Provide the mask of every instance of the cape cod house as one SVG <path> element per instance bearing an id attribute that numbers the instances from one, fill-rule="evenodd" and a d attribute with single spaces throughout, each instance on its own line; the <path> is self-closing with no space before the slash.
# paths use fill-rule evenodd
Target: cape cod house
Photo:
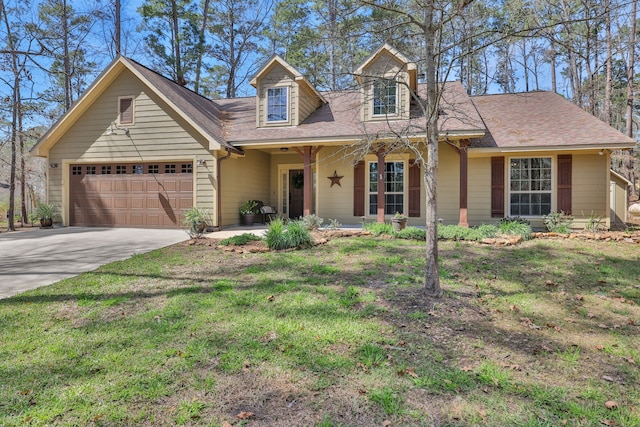
<path id="1" fill-rule="evenodd" d="M 356 72 L 358 90 L 320 93 L 303 75 L 276 55 L 270 59 L 250 82 L 257 89 L 254 97 L 219 100 L 206 99 L 124 56 L 115 59 L 64 116 L 54 124 L 31 151 L 48 159 L 48 201 L 60 209 L 63 225 L 134 227 L 180 227 L 182 212 L 194 205 L 210 210 L 215 227 L 239 223 L 238 208 L 244 200 L 257 199 L 276 208 L 280 216 L 292 218 L 311 213 L 347 224 L 361 223 L 363 217 L 381 221 L 400 211 L 410 216 L 409 224 L 424 225 L 425 195 L 421 169 L 412 153 L 377 151 L 351 155 L 365 138 L 383 145 L 392 140 L 392 131 L 405 132 L 408 127 L 418 124 L 406 137 L 419 141 L 424 136 L 419 125 L 422 119 L 412 100 L 412 92 L 420 94 L 416 65 L 388 44 L 374 52 Z M 600 216 L 608 227 L 624 218 L 625 205 L 615 198 L 624 182 L 610 172 L 610 150 L 631 149 L 636 142 L 554 93 L 540 92 L 469 97 L 459 82 L 445 83 L 439 118 L 438 216 L 444 223 L 479 225 L 507 216 L 527 217 L 537 227 L 542 226 L 542 215 L 554 211 L 572 212 L 577 227 L 591 216 Z"/>

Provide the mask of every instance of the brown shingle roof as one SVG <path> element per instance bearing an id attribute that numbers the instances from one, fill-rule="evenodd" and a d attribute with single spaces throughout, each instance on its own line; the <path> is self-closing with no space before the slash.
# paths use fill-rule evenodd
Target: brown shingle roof
<path id="1" fill-rule="evenodd" d="M 165 96 L 181 110 L 186 115 L 190 118 L 221 145 L 228 148 L 233 148 L 227 141 L 224 135 L 223 113 L 218 105 L 214 102 L 188 89 L 132 60 L 127 58 L 132 67 L 140 74 L 161 93 Z"/>
<path id="2" fill-rule="evenodd" d="M 365 122 L 361 121 L 361 93 L 357 91 L 345 91 L 341 92 L 326 92 L 322 94 L 327 102 L 310 115 L 303 123 L 296 127 L 289 126 L 256 128 L 256 97 L 219 100 L 215 101 L 225 112 L 226 137 L 230 143 L 236 145 L 281 142 L 297 142 L 334 139 L 358 139 L 367 134 L 388 134 L 390 130 L 401 131 L 412 125 L 417 133 L 421 133 L 423 120 L 420 112 L 414 109 L 411 120 L 373 121 Z M 447 82 L 444 89 L 442 108 L 445 112 L 440 118 L 440 133 L 484 133 L 484 127 L 480 118 L 460 82 Z"/>
<path id="3" fill-rule="evenodd" d="M 486 95 L 471 98 L 484 122 L 488 131 L 483 139 L 474 143 L 472 147 L 513 148 L 533 148 L 538 147 L 547 148 L 557 146 L 573 147 L 582 146 L 596 146 L 602 148 L 629 148 L 635 146 L 635 141 L 553 92 L 529 92 L 518 94 Z"/>

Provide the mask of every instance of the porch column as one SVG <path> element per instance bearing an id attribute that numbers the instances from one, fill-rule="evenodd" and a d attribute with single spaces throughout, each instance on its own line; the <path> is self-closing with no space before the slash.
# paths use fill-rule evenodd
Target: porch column
<path id="1" fill-rule="evenodd" d="M 385 223 L 385 154 L 384 149 L 380 148 L 377 153 L 378 166 L 377 195 L 378 202 L 377 205 L 377 223 Z"/>
<path id="2" fill-rule="evenodd" d="M 468 220 L 468 150 L 469 140 L 461 140 L 459 146 L 458 150 L 460 157 L 460 189 L 459 212 L 459 226 L 465 227 L 469 227 Z"/>
<path id="3" fill-rule="evenodd" d="M 303 216 L 307 216 L 311 214 L 312 181 L 312 171 L 311 164 L 312 150 L 311 146 L 305 146 L 304 149 L 303 159 L 304 167 L 303 192 Z"/>

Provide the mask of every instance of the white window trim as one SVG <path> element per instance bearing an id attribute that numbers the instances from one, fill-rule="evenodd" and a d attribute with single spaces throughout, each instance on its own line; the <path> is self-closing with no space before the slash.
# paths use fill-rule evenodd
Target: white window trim
<path id="1" fill-rule="evenodd" d="M 506 180 L 506 190 L 505 198 L 506 216 L 511 216 L 511 164 L 512 160 L 517 159 L 547 158 L 551 160 L 551 201 L 550 212 L 556 212 L 556 195 L 557 191 L 556 180 L 557 156 L 553 155 L 540 155 L 538 156 L 528 155 L 526 156 L 515 156 L 507 157 Z M 520 217 L 525 218 L 539 219 L 543 217 L 543 215 L 519 215 Z M 548 193 L 545 191 L 539 191 L 536 193 Z M 534 193 L 530 191 L 529 193 Z"/>
<path id="2" fill-rule="evenodd" d="M 126 96 L 119 96 L 117 102 L 117 124 L 124 126 L 131 126 L 135 125 L 136 99 L 134 95 L 128 95 Z M 132 111 L 132 122 L 121 123 L 121 117 L 120 104 L 122 99 L 131 99 L 132 103 L 131 105 Z"/>
<path id="3" fill-rule="evenodd" d="M 400 86 L 398 80 L 394 78 L 384 78 L 380 79 L 375 79 L 372 81 L 370 90 L 371 92 L 371 97 L 370 114 L 371 118 L 380 119 L 388 117 L 391 118 L 397 118 L 400 114 L 399 115 L 400 105 L 399 99 L 400 93 Z M 396 88 L 395 101 L 395 113 L 374 113 L 375 99 L 375 86 L 377 82 L 383 80 L 388 82 L 395 81 Z"/>
<path id="4" fill-rule="evenodd" d="M 401 214 L 408 215 L 408 171 L 409 163 L 407 159 L 390 158 L 386 158 L 385 163 L 399 162 L 403 163 L 403 168 L 404 172 L 403 175 L 403 210 Z M 365 202 L 365 217 L 369 218 L 373 218 L 377 217 L 377 213 L 371 214 L 369 209 L 370 205 L 369 201 L 372 194 L 377 195 L 377 192 L 370 192 L 370 163 L 377 163 L 377 159 L 373 160 L 367 160 L 365 163 Z M 392 217 L 395 213 L 391 214 L 385 214 L 385 216 Z M 384 194 L 387 194 L 386 190 Z M 396 192 L 391 194 L 397 194 Z"/>
<path id="5" fill-rule="evenodd" d="M 273 85 L 271 86 L 266 86 L 264 90 L 264 122 L 266 126 L 275 125 L 289 124 L 291 121 L 291 85 Z M 286 113 L 287 117 L 286 120 L 277 120 L 269 121 L 269 89 L 278 89 L 283 88 L 287 90 L 286 101 Z"/>

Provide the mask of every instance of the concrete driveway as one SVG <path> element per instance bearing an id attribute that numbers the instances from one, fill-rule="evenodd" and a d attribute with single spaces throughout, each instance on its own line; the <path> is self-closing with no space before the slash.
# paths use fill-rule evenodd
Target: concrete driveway
<path id="1" fill-rule="evenodd" d="M 126 259 L 135 254 L 143 253 L 186 240 L 188 236 L 184 230 L 160 230 L 142 229 L 65 227 L 67 228 L 38 229 L 0 234 L 0 298 L 4 298 L 92 270 L 100 266 L 114 261 Z"/>

